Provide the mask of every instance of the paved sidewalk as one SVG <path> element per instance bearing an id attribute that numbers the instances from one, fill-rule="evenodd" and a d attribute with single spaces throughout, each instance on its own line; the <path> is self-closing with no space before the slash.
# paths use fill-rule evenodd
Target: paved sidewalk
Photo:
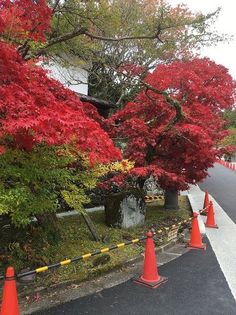
<path id="1" fill-rule="evenodd" d="M 236 300 L 236 173 L 216 163 L 213 168 L 209 169 L 209 175 L 200 186 L 203 190 L 207 189 L 211 194 L 211 199 L 214 205 L 216 222 L 219 226 L 219 230 L 211 229 L 207 229 L 207 234 L 220 265 L 233 294 Z"/>
<path id="2" fill-rule="evenodd" d="M 205 194 L 199 187 L 198 185 L 191 185 L 187 195 L 189 199 L 189 201 L 191 205 L 192 211 L 195 212 L 199 213 L 199 211 L 203 209 L 203 206 Z M 201 234 L 206 234 L 206 231 L 204 223 L 202 219 L 202 216 L 199 215 L 198 218 L 199 226 Z"/>
<path id="3" fill-rule="evenodd" d="M 226 279 L 233 295 L 236 301 L 236 226 L 235 224 L 226 213 L 213 197 L 209 195 L 210 199 L 213 203 L 215 214 L 215 222 L 219 225 L 219 229 L 205 228 L 203 221 L 206 221 L 206 217 L 202 216 L 200 217 L 201 223 L 204 227 L 205 232 L 211 244 L 212 248 L 216 255 L 218 261 Z M 203 202 L 205 193 L 197 186 L 190 188 L 189 193 L 189 198 L 192 208 L 196 211 L 202 209 Z"/>
<path id="4" fill-rule="evenodd" d="M 209 197 L 213 202 L 215 213 L 215 222 L 219 225 L 219 229 L 206 229 L 206 234 L 216 255 L 218 261 L 223 272 L 225 276 L 229 286 L 236 301 L 236 225 L 229 217 L 212 196 Z"/>

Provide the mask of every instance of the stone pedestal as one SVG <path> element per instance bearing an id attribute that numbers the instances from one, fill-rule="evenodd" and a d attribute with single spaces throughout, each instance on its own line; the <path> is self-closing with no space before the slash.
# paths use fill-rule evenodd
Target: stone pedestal
<path id="1" fill-rule="evenodd" d="M 161 188 L 158 184 L 155 178 L 151 175 L 148 179 L 145 180 L 144 184 L 143 189 L 146 195 L 151 196 L 163 195 L 163 190 Z"/>
<path id="2" fill-rule="evenodd" d="M 131 191 L 116 193 L 106 197 L 105 203 L 105 207 L 106 223 L 109 226 L 121 228 L 129 228 L 137 226 L 144 224 L 146 208 L 144 200 L 142 194 L 137 190 L 133 190 Z"/>

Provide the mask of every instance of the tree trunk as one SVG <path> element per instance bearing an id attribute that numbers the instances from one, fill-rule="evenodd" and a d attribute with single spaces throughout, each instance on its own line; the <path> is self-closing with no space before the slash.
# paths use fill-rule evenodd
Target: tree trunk
<path id="1" fill-rule="evenodd" d="M 178 200 L 178 191 L 176 190 L 166 190 L 165 193 L 165 201 L 164 208 L 167 209 L 171 209 L 175 210 L 179 209 Z"/>
<path id="2" fill-rule="evenodd" d="M 85 213 L 81 212 L 82 216 L 83 217 L 88 228 L 92 235 L 94 240 L 97 241 L 101 241 L 101 237 L 99 235 L 95 226 L 93 222 L 88 214 L 89 213 Z"/>
<path id="3" fill-rule="evenodd" d="M 45 214 L 39 214 L 35 215 L 37 219 L 38 223 L 40 226 L 44 226 L 48 224 L 51 224 L 57 226 L 58 219 L 55 213 L 50 213 Z"/>
<path id="4" fill-rule="evenodd" d="M 41 227 L 44 234 L 42 237 L 46 237 L 50 244 L 57 244 L 61 238 L 60 232 L 58 224 L 58 219 L 56 215 L 56 213 L 49 213 L 45 214 L 39 214 L 35 215 L 37 219 L 38 223 L 39 226 Z"/>
<path id="5" fill-rule="evenodd" d="M 48 235 L 51 240 L 55 241 L 61 238 L 60 237 L 58 226 L 58 219 L 56 215 L 57 214 L 41 214 L 43 215 L 38 215 L 36 216 L 38 223 Z M 97 231 L 95 226 L 90 217 L 86 212 L 86 214 L 82 213 L 82 216 L 88 228 L 91 233 L 94 240 L 97 241 L 101 241 L 101 239 Z"/>

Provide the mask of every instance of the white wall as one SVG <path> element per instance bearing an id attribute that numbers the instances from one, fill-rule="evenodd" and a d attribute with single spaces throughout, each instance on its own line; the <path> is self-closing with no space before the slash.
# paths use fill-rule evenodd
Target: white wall
<path id="1" fill-rule="evenodd" d="M 44 69 L 48 70 L 48 76 L 59 81 L 65 86 L 74 91 L 80 93 L 87 95 L 88 93 L 88 72 L 85 70 L 78 67 L 78 68 L 73 67 L 65 68 L 57 64 L 51 62 L 51 63 L 46 65 L 42 65 Z"/>

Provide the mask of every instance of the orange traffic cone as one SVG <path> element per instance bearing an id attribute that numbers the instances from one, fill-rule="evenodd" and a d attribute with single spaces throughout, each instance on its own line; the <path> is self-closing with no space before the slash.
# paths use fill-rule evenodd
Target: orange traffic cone
<path id="1" fill-rule="evenodd" d="M 206 244 L 201 242 L 203 241 L 202 240 L 200 231 L 198 223 L 198 213 L 194 212 L 193 214 L 192 225 L 192 229 L 190 241 L 189 240 L 188 247 L 191 249 L 206 249 Z"/>
<path id="2" fill-rule="evenodd" d="M 134 282 L 140 284 L 144 285 L 151 288 L 156 288 L 162 284 L 166 282 L 167 282 L 168 278 L 158 275 L 158 269 L 157 262 L 154 245 L 153 238 L 153 233 L 151 232 L 147 232 L 147 237 L 145 251 L 144 265 L 143 274 L 138 278 L 134 279 Z"/>
<path id="3" fill-rule="evenodd" d="M 218 228 L 218 227 L 215 222 L 214 214 L 214 210 L 212 201 L 210 201 L 209 208 L 207 216 L 207 220 L 205 224 L 206 227 L 213 228 Z"/>
<path id="4" fill-rule="evenodd" d="M 209 195 L 207 190 L 205 193 L 203 208 L 203 211 L 200 213 L 203 215 L 207 215 L 209 206 Z"/>
<path id="5" fill-rule="evenodd" d="M 3 289 L 3 296 L 2 300 L 1 315 L 20 315 L 18 303 L 17 293 L 14 269 L 13 267 L 7 267 L 6 277 Z"/>

